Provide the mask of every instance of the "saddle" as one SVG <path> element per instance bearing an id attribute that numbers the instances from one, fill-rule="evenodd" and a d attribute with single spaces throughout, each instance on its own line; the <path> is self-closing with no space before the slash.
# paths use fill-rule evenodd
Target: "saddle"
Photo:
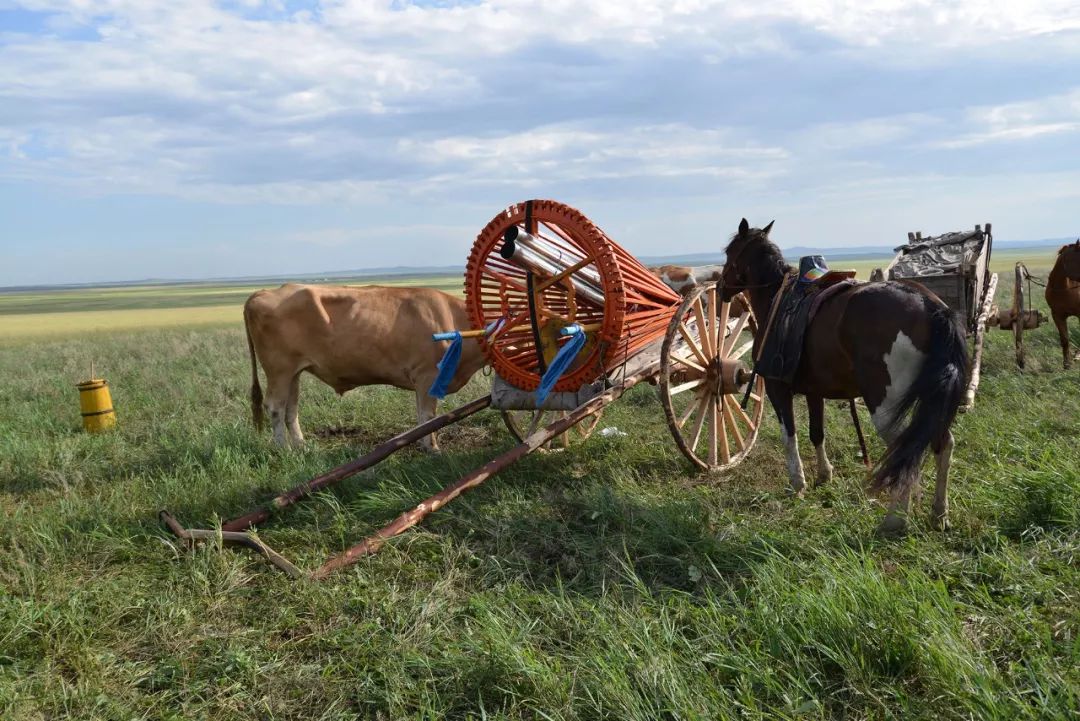
<path id="1" fill-rule="evenodd" d="M 763 340 L 756 353 L 754 370 L 760 376 L 791 384 L 798 368 L 804 344 L 806 329 L 825 300 L 851 289 L 861 282 L 855 280 L 856 271 L 831 271 L 822 256 L 805 256 L 800 259 L 799 271 L 787 275 L 773 304 Z"/>

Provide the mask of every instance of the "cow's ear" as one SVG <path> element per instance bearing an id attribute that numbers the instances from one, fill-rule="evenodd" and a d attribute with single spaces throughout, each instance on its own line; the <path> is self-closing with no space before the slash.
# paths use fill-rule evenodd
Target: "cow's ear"
<path id="1" fill-rule="evenodd" d="M 762 230 L 763 234 L 767 236 L 770 232 L 772 228 L 775 221 L 773 220 L 768 223 Z"/>
<path id="2" fill-rule="evenodd" d="M 749 225 L 746 219 L 744 218 L 740 221 L 739 230 L 739 235 L 746 235 L 749 230 Z"/>

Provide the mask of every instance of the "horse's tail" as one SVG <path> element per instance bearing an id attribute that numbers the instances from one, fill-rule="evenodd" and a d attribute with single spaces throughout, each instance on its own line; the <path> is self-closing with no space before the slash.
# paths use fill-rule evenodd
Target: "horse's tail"
<path id="1" fill-rule="evenodd" d="M 968 372 L 968 356 L 964 333 L 958 317 L 945 305 L 927 298 L 925 302 L 930 315 L 931 333 L 931 349 L 916 378 L 895 408 L 894 423 L 899 423 L 912 410 L 911 422 L 894 439 L 872 473 L 871 489 L 877 491 L 888 488 L 907 488 L 917 482 L 921 463 L 928 446 L 943 439 L 948 432 L 964 399 Z"/>
<path id="2" fill-rule="evenodd" d="M 245 303 L 244 312 L 244 322 L 250 358 L 252 381 L 250 392 L 250 398 L 253 423 L 258 430 L 262 432 L 264 425 L 263 396 L 258 375 L 257 360 L 251 331 L 250 314 L 250 307 Z"/>

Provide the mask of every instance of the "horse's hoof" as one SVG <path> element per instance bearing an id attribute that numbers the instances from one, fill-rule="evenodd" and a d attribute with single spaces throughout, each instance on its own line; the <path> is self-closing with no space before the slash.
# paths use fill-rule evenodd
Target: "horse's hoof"
<path id="1" fill-rule="evenodd" d="M 883 538 L 898 538 L 906 534 L 907 526 L 906 519 L 900 516 L 889 514 L 882 520 L 877 529 L 877 535 Z"/>

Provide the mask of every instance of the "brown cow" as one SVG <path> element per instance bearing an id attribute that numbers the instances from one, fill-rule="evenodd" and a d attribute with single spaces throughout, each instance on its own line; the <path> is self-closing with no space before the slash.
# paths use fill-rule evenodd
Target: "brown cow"
<path id="1" fill-rule="evenodd" d="M 711 265 L 692 267 L 688 267 L 672 265 L 663 265 L 647 269 L 673 290 L 681 295 L 685 295 L 698 286 L 705 283 L 719 280 L 723 269 L 723 265 Z"/>
<path id="2" fill-rule="evenodd" d="M 257 372 L 257 361 L 261 363 L 267 379 L 266 410 L 271 416 L 275 441 L 284 447 L 303 443 L 297 412 L 300 374 L 307 370 L 341 394 L 359 386 L 383 384 L 415 391 L 418 425 L 435 416 L 436 399 L 428 394 L 447 342 L 433 342 L 431 333 L 471 327 L 463 301 L 435 289 L 377 286 L 345 287 L 286 284 L 277 289 L 256 291 L 245 303 L 244 312 L 252 369 L 251 405 L 256 427 L 263 427 L 263 396 Z M 479 342 L 464 340 L 458 369 L 448 389 L 452 393 L 460 389 L 486 363 Z M 422 442 L 429 450 L 439 450 L 434 433 Z"/>
<path id="3" fill-rule="evenodd" d="M 686 296 L 699 286 L 707 283 L 720 281 L 723 270 L 723 265 L 709 265 L 692 267 L 669 265 L 649 267 L 647 270 L 680 295 Z M 732 300 L 729 316 L 732 319 L 739 318 L 748 306 L 742 294 Z M 703 299 L 704 307 L 708 307 L 708 297 Z"/>
<path id="4" fill-rule="evenodd" d="M 1064 369 L 1070 369 L 1071 362 L 1067 320 L 1071 316 L 1080 318 L 1080 239 L 1074 243 L 1063 246 L 1059 251 L 1057 260 L 1049 275 L 1045 293 L 1045 298 L 1051 310 L 1051 314 L 1058 331 L 1063 354 Z"/>

